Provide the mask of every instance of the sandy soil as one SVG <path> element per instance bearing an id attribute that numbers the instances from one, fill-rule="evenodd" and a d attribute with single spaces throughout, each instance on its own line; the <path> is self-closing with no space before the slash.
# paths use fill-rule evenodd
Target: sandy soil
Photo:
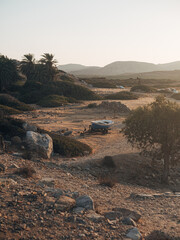
<path id="1" fill-rule="evenodd" d="M 93 155 L 90 157 L 102 157 L 108 154 L 111 155 L 115 155 L 119 153 L 130 151 L 131 147 L 127 145 L 125 139 L 122 138 L 122 134 L 119 133 L 123 125 L 122 123 L 125 118 L 125 114 L 114 114 L 110 112 L 105 109 L 95 108 L 90 109 L 86 107 L 92 101 L 88 101 L 81 104 L 71 104 L 73 105 L 57 108 L 53 108 L 39 109 L 32 113 L 25 113 L 17 117 L 19 118 L 26 119 L 30 123 L 36 124 L 41 127 L 47 130 L 56 132 L 67 129 L 73 131 L 73 136 L 77 139 L 90 145 L 93 149 Z M 83 137 L 80 136 L 80 132 L 82 132 L 85 128 L 88 129 L 92 120 L 106 119 L 113 120 L 115 124 L 108 135 L 97 134 L 93 135 L 86 135 Z M 134 109 L 141 105 L 145 105 L 153 101 L 154 98 L 152 96 L 144 97 L 135 100 L 126 100 L 120 101 L 131 109 Z M 101 101 L 96 101 L 97 105 L 101 103 Z"/>

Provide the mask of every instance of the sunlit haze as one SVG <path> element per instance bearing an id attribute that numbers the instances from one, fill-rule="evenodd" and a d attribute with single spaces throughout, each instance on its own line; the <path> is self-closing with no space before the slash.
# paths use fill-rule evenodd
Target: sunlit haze
<path id="1" fill-rule="evenodd" d="M 22 0 L 0 0 L 0 31 L 1 35 L 0 40 L 0 53 L 6 55 L 11 58 L 15 58 L 21 60 L 23 55 L 29 53 L 33 53 L 38 60 L 43 53 L 53 53 L 60 64 L 75 63 L 87 65 L 92 65 L 103 66 L 114 61 L 130 61 L 128 60 L 158 63 L 164 63 L 180 60 L 180 0 L 77 0 L 32 0 L 28 1 Z"/>

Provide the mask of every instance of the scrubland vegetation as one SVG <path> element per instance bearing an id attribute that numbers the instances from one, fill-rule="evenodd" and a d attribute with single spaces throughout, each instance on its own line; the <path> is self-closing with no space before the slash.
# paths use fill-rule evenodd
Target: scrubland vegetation
<path id="1" fill-rule="evenodd" d="M 180 107 L 175 103 L 168 101 L 163 97 L 157 97 L 156 101 L 144 107 L 140 107 L 130 113 L 130 114 L 125 121 L 125 126 L 123 130 L 124 134 L 132 145 L 136 146 L 141 149 L 143 154 L 151 156 L 154 159 L 163 159 L 164 165 L 163 175 L 162 180 L 164 182 L 168 182 L 169 173 L 170 169 L 170 165 L 175 165 L 179 161 L 180 151 L 179 153 L 180 145 Z"/>
<path id="2" fill-rule="evenodd" d="M 84 235 L 78 235 L 77 239 L 89 237 L 89 229 L 91 229 L 92 239 L 102 236 L 110 240 L 113 228 L 114 239 L 124 238 L 131 227 L 136 225 L 141 240 L 140 230 L 145 239 L 159 238 L 176 239 L 164 233 L 167 229 L 176 234 L 174 226 L 178 226 L 179 222 L 177 214 L 178 195 L 176 194 L 178 183 L 178 172 L 180 141 L 180 106 L 172 101 L 168 101 L 165 97 L 159 96 L 152 102 L 157 94 L 157 89 L 162 84 L 153 80 L 127 79 L 123 80 L 98 78 L 80 80 L 58 69 L 53 55 L 45 53 L 38 62 L 32 54 L 25 54 L 21 62 L 0 55 L 0 133 L 1 157 L 3 164 L 0 163 L 0 179 L 1 193 L 5 200 L 1 207 L 2 219 L 6 215 L 5 226 L 9 227 L 8 232 L 16 233 L 28 239 L 32 239 L 32 233 L 27 228 L 33 221 L 38 227 L 37 238 L 39 239 L 39 230 L 44 233 L 44 227 L 50 226 L 46 234 L 51 238 L 62 236 L 71 237 L 69 229 L 73 226 L 75 233 L 81 231 Z M 28 130 L 39 136 L 37 139 L 49 137 L 53 148 L 49 159 L 37 154 L 41 151 L 41 145 L 36 151 L 31 149 L 26 140 Z M 87 131 L 90 121 L 101 118 L 111 119 L 116 123 L 106 136 L 100 132 L 91 134 Z M 92 207 L 89 218 L 88 209 L 80 207 L 81 214 L 76 215 L 77 208 L 74 203 L 86 193 L 85 200 L 91 200 Z M 105 93 L 101 96 L 90 90 L 92 86 L 100 88 L 110 88 L 111 93 L 122 86 L 126 88 L 112 94 Z M 175 192 L 170 194 L 156 192 L 164 186 Z M 139 222 L 130 218 L 139 209 L 138 217 L 144 216 Z M 179 94 L 173 94 L 172 98 L 179 101 Z M 154 225 L 160 229 L 162 226 L 163 231 L 154 231 Z M 12 220 L 12 216 L 18 216 L 18 222 Z M 83 128 L 87 134 L 80 134 Z M 93 201 L 101 206 L 95 207 Z M 8 187 L 8 180 L 13 187 Z M 18 116 L 8 116 L 16 113 Z M 167 218 L 171 219 L 166 225 Z M 57 109 L 48 109 L 55 106 Z M 130 221 L 133 226 L 128 226 Z M 29 104 L 35 104 L 34 108 Z M 37 214 L 41 217 L 37 220 Z M 2 228 L 5 233 L 6 228 Z M 164 81 L 165 85 L 169 82 Z M 66 133 L 70 134 L 67 138 Z M 132 150 L 131 146 L 136 148 Z M 5 223 L 1 220 L 2 225 Z"/>

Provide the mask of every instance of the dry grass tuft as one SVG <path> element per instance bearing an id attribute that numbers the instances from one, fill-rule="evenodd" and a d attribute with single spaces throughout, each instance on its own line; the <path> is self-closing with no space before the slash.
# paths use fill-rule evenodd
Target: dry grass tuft
<path id="1" fill-rule="evenodd" d="M 116 165 L 112 157 L 110 156 L 105 156 L 103 160 L 102 161 L 102 166 L 109 168 L 116 168 Z"/>
<path id="2" fill-rule="evenodd" d="M 26 167 L 22 167 L 16 170 L 15 173 L 16 174 L 21 176 L 25 178 L 28 178 L 33 177 L 36 172 L 35 169 L 30 166 L 24 166 Z"/>
<path id="3" fill-rule="evenodd" d="M 173 238 L 171 237 L 167 234 L 161 231 L 157 230 L 156 230 L 152 232 L 144 239 L 147 240 L 174 240 L 172 239 L 176 240 L 176 238 Z"/>
<path id="4" fill-rule="evenodd" d="M 114 187 L 117 182 L 117 181 L 116 177 L 108 174 L 104 174 L 105 175 L 101 175 L 99 178 L 98 176 L 99 184 L 101 185 L 110 187 L 110 188 Z"/>

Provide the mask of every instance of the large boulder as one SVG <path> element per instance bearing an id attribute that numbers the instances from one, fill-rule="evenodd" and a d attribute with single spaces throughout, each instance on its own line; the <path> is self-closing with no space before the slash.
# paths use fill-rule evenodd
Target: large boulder
<path id="1" fill-rule="evenodd" d="M 36 154 L 40 157 L 46 158 L 50 158 L 53 150 L 53 141 L 51 137 L 47 134 L 42 134 L 31 131 L 27 131 L 26 134 L 26 142 L 29 150 Z"/>

